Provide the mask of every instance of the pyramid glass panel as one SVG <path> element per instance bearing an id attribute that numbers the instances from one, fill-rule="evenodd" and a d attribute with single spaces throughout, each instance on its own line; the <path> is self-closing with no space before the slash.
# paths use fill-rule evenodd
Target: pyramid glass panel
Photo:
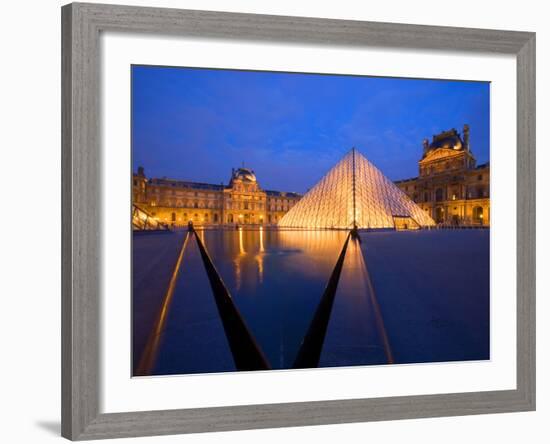
<path id="1" fill-rule="evenodd" d="M 281 219 L 278 226 L 297 228 L 351 228 L 355 225 L 361 229 L 397 228 L 394 218 L 410 218 L 415 226 L 425 227 L 434 225 L 434 221 L 388 178 L 356 150 L 352 149 Z"/>

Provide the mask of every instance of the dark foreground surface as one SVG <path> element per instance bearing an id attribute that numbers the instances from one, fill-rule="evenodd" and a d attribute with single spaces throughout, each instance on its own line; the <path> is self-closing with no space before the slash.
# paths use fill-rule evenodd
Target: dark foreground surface
<path id="1" fill-rule="evenodd" d="M 319 362 L 320 367 L 398 363 L 410 363 L 489 359 L 489 230 L 437 230 L 413 232 L 370 232 L 361 234 L 361 243 L 350 241 L 338 283 Z M 273 369 L 291 369 L 348 233 L 342 231 L 196 230 L 242 318 Z M 180 232 L 164 234 L 133 234 L 133 362 L 135 375 L 155 375 L 236 371 L 232 352 L 194 236 Z M 168 291 L 173 276 L 172 290 Z"/>

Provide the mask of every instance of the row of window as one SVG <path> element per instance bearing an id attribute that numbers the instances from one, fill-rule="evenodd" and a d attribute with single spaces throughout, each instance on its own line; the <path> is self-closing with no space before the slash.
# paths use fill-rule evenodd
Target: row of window
<path id="1" fill-rule="evenodd" d="M 181 202 L 179 201 L 175 202 L 168 200 L 160 203 L 155 200 L 149 202 L 151 207 L 164 206 L 169 207 L 192 208 L 205 208 L 214 209 L 220 208 L 220 205 L 216 205 L 212 202 L 204 202 L 200 201 L 190 202 Z M 224 209 L 231 210 L 251 210 L 264 211 L 264 205 L 260 203 L 253 204 L 255 203 L 244 201 L 246 202 L 227 202 Z M 270 205 L 266 208 L 270 211 L 288 211 L 292 205 Z"/>
<path id="2" fill-rule="evenodd" d="M 425 167 L 420 168 L 420 175 L 422 176 L 431 175 L 437 173 L 448 171 L 452 169 L 464 169 L 464 164 L 462 160 L 458 160 L 456 161 L 450 161 L 442 162 Z M 469 159 L 467 167 L 471 169 L 475 167 L 475 163 L 473 159 Z"/>
<path id="3" fill-rule="evenodd" d="M 185 213 L 179 218 L 175 212 L 172 212 L 170 216 L 169 221 L 174 224 L 179 223 L 186 223 L 190 222 L 199 223 L 217 223 L 221 221 L 218 213 L 214 213 L 211 220 L 208 213 L 201 214 L 197 213 L 191 214 Z M 253 213 L 249 214 L 227 214 L 227 223 L 263 223 L 263 216 L 260 215 L 257 220 Z M 268 223 L 276 223 L 279 218 L 275 215 L 268 215 Z M 152 211 L 152 216 L 156 218 L 156 213 Z M 165 217 L 164 220 L 168 220 Z"/>
<path id="4" fill-rule="evenodd" d="M 452 191 L 447 194 L 443 188 L 439 188 L 434 191 L 432 198 L 432 193 L 428 192 L 424 192 L 423 194 L 414 193 L 412 197 L 414 202 L 429 202 L 433 200 L 437 202 L 445 200 L 452 200 L 463 199 L 462 193 L 458 190 Z M 467 199 L 485 198 L 490 196 L 487 188 L 483 187 L 471 188 L 473 187 L 468 187 L 466 193 Z M 423 200 L 419 199 L 423 198 Z"/>
<path id="5" fill-rule="evenodd" d="M 263 210 L 264 206 L 262 203 L 255 203 L 246 201 L 242 202 L 243 201 L 239 202 L 227 202 L 226 205 L 226 209 L 231 209 L 242 210 L 240 209 L 249 210 L 255 210 L 255 209 L 259 210 Z"/>
<path id="6" fill-rule="evenodd" d="M 413 190 L 417 190 L 418 185 L 405 185 L 404 187 L 405 191 Z M 484 177 L 482 176 L 484 175 L 480 174 L 476 177 L 478 181 L 482 181 Z M 457 181 L 458 179 L 458 177 L 453 177 L 452 181 Z"/>
<path id="7" fill-rule="evenodd" d="M 161 201 L 163 203 L 160 203 L 155 200 L 151 200 L 150 205 L 154 207 L 157 206 L 177 207 L 190 208 L 216 208 L 220 207 L 213 202 L 196 202 L 198 201 L 192 202 L 183 202 L 179 201 L 175 202 L 169 200 Z"/>
<path id="8" fill-rule="evenodd" d="M 167 190 L 160 187 L 150 187 L 149 190 L 156 196 L 157 200 L 168 195 L 179 197 L 194 197 L 212 199 L 219 199 L 224 196 L 219 192 L 215 192 L 207 193 L 195 191 Z M 291 199 L 270 197 L 266 199 L 269 204 L 286 205 L 290 204 L 295 200 Z M 231 194 L 228 200 L 240 201 L 247 198 L 251 200 L 263 200 L 263 196 L 245 196 L 235 195 Z M 136 178 L 132 181 L 137 188 L 138 182 Z M 241 190 L 238 186 L 234 189 L 237 191 Z"/>
<path id="9" fill-rule="evenodd" d="M 170 220 L 173 223 L 179 222 L 186 223 L 191 221 L 196 222 L 206 222 L 206 223 L 210 222 L 210 216 L 208 213 L 200 214 L 196 213 L 194 214 L 183 213 L 183 217 L 178 218 L 176 213 L 172 211 L 171 215 Z M 219 221 L 219 217 L 217 213 L 212 214 L 212 222 L 216 223 Z M 156 218 L 156 213 L 152 211 L 152 216 Z"/>
<path id="10" fill-rule="evenodd" d="M 258 190 L 256 186 L 257 185 L 234 185 L 233 188 L 234 190 L 242 192 L 257 192 Z"/>
<path id="11" fill-rule="evenodd" d="M 488 211 L 485 215 L 482 206 L 477 206 L 472 209 L 472 216 L 461 216 L 457 214 L 446 214 L 444 207 L 436 207 L 434 211 L 433 217 L 436 223 L 453 223 L 459 225 L 463 223 L 468 223 L 483 224 L 485 219 L 487 219 L 488 215 Z M 454 211 L 458 210 L 455 206 Z M 424 210 L 429 211 L 429 209 L 427 208 Z"/>

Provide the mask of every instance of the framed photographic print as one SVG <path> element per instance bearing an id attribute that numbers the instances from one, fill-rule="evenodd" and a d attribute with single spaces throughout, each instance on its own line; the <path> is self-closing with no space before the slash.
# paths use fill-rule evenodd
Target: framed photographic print
<path id="1" fill-rule="evenodd" d="M 535 406 L 535 45 L 534 33 L 73 3 L 63 7 L 63 173 L 62 434 L 69 439 L 89 439 L 533 410 Z"/>

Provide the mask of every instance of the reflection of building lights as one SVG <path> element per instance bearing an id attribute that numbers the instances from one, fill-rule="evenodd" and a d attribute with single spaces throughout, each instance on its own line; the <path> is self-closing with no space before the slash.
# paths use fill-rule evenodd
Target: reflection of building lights
<path id="1" fill-rule="evenodd" d="M 243 235 L 243 231 L 241 227 L 239 229 L 239 244 L 240 254 L 242 255 L 246 254 L 246 251 L 244 249 Z"/>
<path id="2" fill-rule="evenodd" d="M 261 253 L 256 256 L 256 260 L 258 264 L 258 274 L 259 282 L 262 283 L 263 283 L 263 273 L 264 269 L 263 264 L 263 254 Z"/>
<path id="3" fill-rule="evenodd" d="M 260 251 L 262 254 L 264 251 L 263 234 L 263 227 L 260 227 L 259 232 Z"/>

